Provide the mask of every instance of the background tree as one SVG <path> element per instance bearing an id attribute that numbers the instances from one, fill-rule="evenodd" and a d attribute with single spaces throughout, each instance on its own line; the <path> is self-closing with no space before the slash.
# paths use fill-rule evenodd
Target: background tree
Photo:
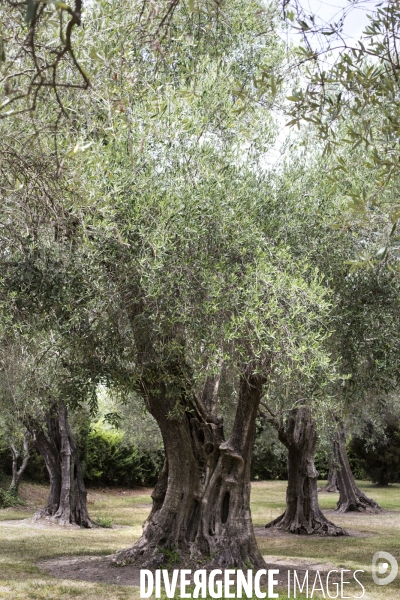
<path id="1" fill-rule="evenodd" d="M 30 433 L 24 429 L 20 422 L 15 419 L 15 415 L 11 415 L 7 409 L 8 408 L 3 401 L 1 406 L 2 412 L 1 424 L 0 428 L 1 434 L 1 438 L 7 449 L 11 463 L 12 476 L 8 491 L 10 504 L 13 500 L 18 501 L 19 486 L 23 475 L 28 465 L 32 448 L 32 441 Z"/>
<path id="2" fill-rule="evenodd" d="M 45 508 L 37 513 L 36 518 L 49 517 L 63 524 L 75 523 L 87 527 L 91 526 L 86 507 L 86 493 L 81 465 L 73 435 L 69 427 L 66 400 L 68 396 L 66 391 L 71 384 L 69 372 L 60 366 L 60 356 L 54 339 L 29 340 L 26 336 L 2 342 L 1 384 L 3 403 L 7 405 L 8 412 L 13 414 L 13 419 L 27 430 L 24 442 L 24 449 L 27 454 L 29 437 L 33 439 L 46 465 L 50 481 L 49 497 Z M 17 487 L 20 475 L 13 464 L 13 478 L 10 486 Z"/>
<path id="3" fill-rule="evenodd" d="M 332 333 L 328 343 L 333 359 L 338 360 L 338 368 L 346 379 L 326 392 L 337 400 L 325 408 L 333 424 L 336 418 L 346 421 L 348 416 L 368 407 L 371 413 L 375 413 L 375 403 L 378 397 L 398 388 L 396 335 L 392 326 L 398 311 L 396 278 L 379 268 L 371 269 L 369 273 L 353 271 L 350 262 L 362 246 L 369 247 L 369 237 L 360 242 L 348 229 L 337 226 L 341 213 L 346 207 L 346 192 L 351 182 L 344 180 L 340 188 L 326 177 L 326 169 L 323 156 L 315 148 L 291 161 L 283 172 L 271 174 L 273 193 L 266 193 L 261 215 L 266 227 L 272 227 L 291 249 L 294 256 L 305 256 L 324 276 L 324 281 L 331 291 L 334 304 L 334 315 L 332 321 Z M 337 468 L 340 464 L 347 475 L 348 487 L 342 481 L 340 510 L 378 510 L 376 503 L 365 498 L 359 490 L 355 494 L 364 500 L 358 503 L 355 498 L 349 503 L 345 499 L 356 487 L 347 462 L 343 434 L 341 434 L 340 454 L 343 460 L 337 455 Z M 363 176 L 363 170 L 353 172 L 352 181 L 356 184 Z M 296 152 L 296 146 L 292 144 L 291 151 L 292 157 Z M 328 430 L 326 436 L 333 435 Z"/>

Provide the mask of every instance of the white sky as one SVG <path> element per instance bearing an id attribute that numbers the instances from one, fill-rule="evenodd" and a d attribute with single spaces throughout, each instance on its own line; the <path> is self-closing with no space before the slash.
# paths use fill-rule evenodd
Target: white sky
<path id="1" fill-rule="evenodd" d="M 367 15 L 373 13 L 379 0 L 356 0 L 352 1 L 346 0 L 300 0 L 300 4 L 306 13 L 317 16 L 317 22 L 326 24 L 338 22 L 345 10 L 346 16 L 344 21 L 343 36 L 347 41 L 359 39 L 362 35 L 364 29 L 368 22 Z M 289 38 L 295 40 L 298 35 L 291 31 Z"/>
<path id="2" fill-rule="evenodd" d="M 345 35 L 351 38 L 356 39 L 360 37 L 367 22 L 366 14 L 374 11 L 377 1 L 365 0 L 361 2 L 350 2 L 346 0 L 301 0 L 301 4 L 308 13 L 317 14 L 320 19 L 327 22 L 336 21 L 341 17 L 344 8 L 348 11 L 345 21 L 344 30 Z"/>

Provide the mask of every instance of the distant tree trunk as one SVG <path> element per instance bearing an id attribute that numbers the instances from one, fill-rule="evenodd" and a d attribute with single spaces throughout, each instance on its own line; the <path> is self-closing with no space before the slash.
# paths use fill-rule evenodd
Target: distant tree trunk
<path id="1" fill-rule="evenodd" d="M 62 401 L 56 410 L 47 416 L 47 431 L 40 429 L 36 431 L 36 445 L 46 465 L 50 480 L 50 490 L 46 506 L 35 515 L 36 518 L 47 517 L 57 521 L 62 525 L 75 524 L 88 528 L 93 525 L 88 515 L 86 500 L 87 494 L 83 479 L 82 469 L 74 439 L 69 428 L 67 409 Z"/>
<path id="2" fill-rule="evenodd" d="M 319 507 L 318 501 L 317 484 L 318 473 L 314 464 L 314 460 L 316 441 L 316 428 L 309 408 L 305 407 L 291 411 L 285 423 L 280 424 L 278 428 L 278 434 L 280 441 L 288 448 L 288 484 L 286 496 L 286 509 L 283 515 L 265 526 L 272 527 L 296 534 L 316 534 L 334 536 L 347 535 L 346 531 L 329 521 L 323 514 Z"/>
<path id="3" fill-rule="evenodd" d="M 339 491 L 337 485 L 337 475 L 335 467 L 331 464 L 329 468 L 327 480 L 327 484 L 318 490 L 320 492 L 338 493 Z"/>
<path id="4" fill-rule="evenodd" d="M 18 497 L 19 486 L 22 476 L 26 469 L 30 458 L 30 449 L 29 444 L 31 435 L 27 430 L 24 435 L 22 458 L 22 463 L 18 469 L 18 461 L 20 457 L 20 454 L 15 446 L 16 445 L 11 444 L 12 460 L 12 478 L 11 483 L 8 491 L 16 497 Z"/>
<path id="5" fill-rule="evenodd" d="M 382 508 L 372 499 L 366 496 L 356 485 L 353 474 L 351 470 L 346 450 L 346 438 L 343 426 L 340 424 L 338 433 L 334 443 L 334 456 L 337 467 L 336 475 L 339 492 L 340 495 L 336 510 L 341 513 L 353 511 L 362 512 L 369 512 L 376 513 L 382 511 Z"/>
<path id="6" fill-rule="evenodd" d="M 215 405 L 212 395 L 198 397 L 193 401 L 191 411 L 185 411 L 189 400 L 182 391 L 181 412 L 177 412 L 176 399 L 169 398 L 166 388 L 158 394 L 147 395 L 148 408 L 159 424 L 165 445 L 166 460 L 153 494 L 153 508 L 145 524 L 142 537 L 132 548 L 118 553 L 115 558 L 116 563 L 133 562 L 147 568 L 155 568 L 167 562 L 168 551 L 174 551 L 174 555 L 181 565 L 185 564 L 243 568 L 251 564 L 257 567 L 264 564 L 255 540 L 250 511 L 250 465 L 252 448 L 255 436 L 255 422 L 262 391 L 262 378 L 249 370 L 241 378 L 237 412 L 230 439 L 224 441 L 222 419 L 215 416 L 210 408 Z M 209 381 L 206 389 L 215 391 L 215 386 Z"/>
<path id="7" fill-rule="evenodd" d="M 378 479 L 378 485 L 382 487 L 386 487 L 389 486 L 390 480 L 389 473 L 385 471 L 381 471 L 379 474 Z"/>

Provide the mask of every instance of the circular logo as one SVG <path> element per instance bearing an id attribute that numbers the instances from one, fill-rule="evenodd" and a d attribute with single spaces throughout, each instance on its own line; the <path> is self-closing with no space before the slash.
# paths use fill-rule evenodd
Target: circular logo
<path id="1" fill-rule="evenodd" d="M 394 556 L 389 553 L 383 551 L 379 551 L 374 554 L 372 561 L 372 575 L 374 583 L 378 585 L 386 585 L 392 582 L 396 577 L 398 573 L 398 563 Z M 383 575 L 388 572 L 389 566 L 390 564 L 391 570 L 385 577 L 380 577 L 377 575 Z"/>

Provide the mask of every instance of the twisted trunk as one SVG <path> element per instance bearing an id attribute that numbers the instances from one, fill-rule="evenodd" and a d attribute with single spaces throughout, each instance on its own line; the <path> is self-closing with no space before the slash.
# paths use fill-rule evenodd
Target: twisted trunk
<path id="1" fill-rule="evenodd" d="M 93 526 L 88 514 L 86 500 L 87 494 L 83 479 L 82 469 L 74 439 L 69 428 L 67 409 L 62 401 L 58 407 L 57 414 L 51 412 L 47 417 L 47 433 L 42 429 L 36 430 L 36 445 L 46 465 L 50 480 L 50 487 L 48 499 L 45 507 L 36 513 L 35 519 L 47 517 L 57 521 L 62 525 L 75 524 L 88 528 Z"/>
<path id="2" fill-rule="evenodd" d="M 181 403 L 182 411 L 178 415 L 175 401 L 164 388 L 157 394 L 146 395 L 150 411 L 159 424 L 163 438 L 166 456 L 166 460 L 153 494 L 153 508 L 145 524 L 142 537 L 132 548 L 118 553 L 115 558 L 116 563 L 133 562 L 147 568 L 157 568 L 173 559 L 181 564 L 185 563 L 223 567 L 263 566 L 263 561 L 256 544 L 250 513 L 250 463 L 255 434 L 255 421 L 262 392 L 262 377 L 249 373 L 244 374 L 241 380 L 237 412 L 231 436 L 228 440 L 224 440 L 222 421 L 212 413 L 213 399 L 197 398 L 190 412 L 185 410 L 188 405 L 188 399 L 182 391 Z M 216 389 L 210 384 L 209 389 Z"/>
<path id="3" fill-rule="evenodd" d="M 334 536 L 347 535 L 346 531 L 329 521 L 323 514 L 319 507 L 318 501 L 317 484 L 318 473 L 314 464 L 314 460 L 316 441 L 316 428 L 309 408 L 305 407 L 291 411 L 285 424 L 281 424 L 278 428 L 279 439 L 288 448 L 288 484 L 286 496 L 286 509 L 284 514 L 265 526 L 284 530 L 296 534 L 314 534 Z"/>
<path id="4" fill-rule="evenodd" d="M 341 513 L 353 511 L 362 512 L 369 512 L 376 513 L 382 511 L 382 508 L 372 499 L 368 497 L 357 487 L 349 462 L 346 449 L 346 439 L 344 429 L 340 424 L 338 433 L 333 445 L 335 461 L 337 465 L 336 475 L 339 492 L 339 499 L 336 510 Z"/>
<path id="5" fill-rule="evenodd" d="M 25 431 L 24 436 L 22 457 L 22 461 L 20 466 L 18 469 L 18 463 L 20 456 L 20 454 L 17 449 L 13 444 L 11 445 L 12 459 L 12 478 L 11 483 L 9 488 L 9 492 L 16 497 L 18 497 L 19 486 L 22 476 L 26 469 L 30 458 L 30 449 L 29 445 L 30 437 L 30 433 L 27 431 Z"/>

